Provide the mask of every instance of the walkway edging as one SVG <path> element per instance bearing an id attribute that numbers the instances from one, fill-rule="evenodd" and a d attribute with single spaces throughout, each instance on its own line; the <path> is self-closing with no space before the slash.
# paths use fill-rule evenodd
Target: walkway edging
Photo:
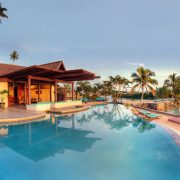
<path id="1" fill-rule="evenodd" d="M 33 120 L 37 120 L 45 117 L 45 114 L 39 114 L 41 115 L 36 115 L 27 117 L 17 118 L 2 119 L 0 119 L 0 124 L 11 123 L 18 123 L 32 121 Z"/>

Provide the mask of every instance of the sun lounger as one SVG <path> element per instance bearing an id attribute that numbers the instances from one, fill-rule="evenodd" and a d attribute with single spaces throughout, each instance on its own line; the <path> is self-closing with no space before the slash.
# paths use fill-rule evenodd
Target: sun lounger
<path id="1" fill-rule="evenodd" d="M 94 100 L 99 101 L 105 101 L 105 98 L 98 97 Z"/>
<path id="2" fill-rule="evenodd" d="M 172 117 L 167 120 L 177 123 L 179 123 L 180 125 L 180 117 Z"/>
<path id="3" fill-rule="evenodd" d="M 88 101 L 89 103 L 89 99 L 87 98 L 83 98 L 82 101 L 83 102 L 87 103 Z"/>
<path id="4" fill-rule="evenodd" d="M 155 119 L 159 117 L 159 115 L 158 114 L 154 114 L 148 111 L 144 110 L 139 110 L 139 111 L 141 114 L 142 115 L 146 118 Z"/>
<path id="5" fill-rule="evenodd" d="M 139 110 L 139 112 L 146 115 L 147 114 L 151 114 L 151 112 L 144 110 Z"/>
<path id="6" fill-rule="evenodd" d="M 147 117 L 152 118 L 158 118 L 160 116 L 157 114 L 146 114 Z"/>

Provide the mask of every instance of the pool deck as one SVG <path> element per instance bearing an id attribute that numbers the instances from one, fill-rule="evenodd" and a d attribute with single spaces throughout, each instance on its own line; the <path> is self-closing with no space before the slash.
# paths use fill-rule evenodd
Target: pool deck
<path id="1" fill-rule="evenodd" d="M 5 109 L 0 109 L 0 124 L 9 123 L 14 123 L 30 121 L 35 120 L 42 118 L 46 117 L 45 116 L 45 113 L 33 111 L 27 110 L 24 108 L 14 107 L 10 107 Z"/>
<path id="2" fill-rule="evenodd" d="M 19 123 L 31 121 L 36 120 L 43 118 L 45 118 L 46 114 L 45 112 L 36 111 L 32 110 L 28 110 L 23 106 L 17 106 L 13 107 L 9 107 L 4 109 L 0 109 L 0 125 L 2 124 L 15 123 Z M 106 102 L 90 102 L 88 103 L 83 103 L 82 107 L 79 110 L 74 108 L 68 107 L 70 108 L 53 109 L 54 113 L 58 113 L 59 112 L 63 114 L 67 114 L 74 113 L 81 111 L 84 111 L 90 108 L 90 107 L 95 105 L 106 104 Z"/>
<path id="3" fill-rule="evenodd" d="M 169 116 L 162 115 L 161 118 L 154 120 L 154 122 L 158 123 L 158 124 L 171 129 L 173 130 L 180 135 L 180 124 L 167 120 L 171 117 Z"/>
<path id="4" fill-rule="evenodd" d="M 89 103 L 84 103 L 81 105 L 76 106 L 72 106 L 61 108 L 52 109 L 46 112 L 50 113 L 65 114 L 70 114 L 79 112 L 87 110 L 92 106 L 99 105 L 103 105 L 108 103 L 106 102 L 87 102 Z"/>
<path id="5" fill-rule="evenodd" d="M 161 116 L 158 118 L 151 121 L 153 121 L 162 126 L 173 130 L 174 131 L 178 134 L 180 135 L 180 124 L 178 123 L 173 122 L 168 120 L 169 118 L 174 117 L 178 117 L 180 116 L 176 116 L 172 114 L 172 115 L 165 112 L 155 110 L 146 108 L 140 108 L 136 106 L 133 106 L 136 108 L 140 110 L 142 109 L 145 110 L 149 111 L 156 114 L 158 114 Z"/>
<path id="6" fill-rule="evenodd" d="M 53 109 L 52 109 L 46 112 L 50 113 L 54 113 L 57 114 L 55 113 L 60 114 L 69 114 L 83 111 L 87 110 L 91 107 L 90 106 L 84 105 L 80 106 L 72 106 L 63 108 Z"/>
<path id="7" fill-rule="evenodd" d="M 159 112 L 156 110 L 142 108 L 145 110 L 149 111 L 153 113 L 159 114 L 160 116 L 159 118 L 152 120 L 154 122 L 159 125 L 159 126 L 163 128 L 173 137 L 175 141 L 178 145 L 179 147 L 180 145 L 180 123 L 176 123 L 176 122 L 169 121 L 169 117 L 170 118 L 175 116 L 165 113 L 164 113 L 160 111 Z M 143 109 L 141 108 L 135 107 L 135 108 L 139 109 Z"/>
<path id="8" fill-rule="evenodd" d="M 173 122 L 172 122 L 168 120 L 170 116 L 167 116 L 163 115 L 158 119 L 154 120 L 155 124 L 156 123 L 167 131 L 174 139 L 176 143 L 180 146 L 180 124 Z"/>

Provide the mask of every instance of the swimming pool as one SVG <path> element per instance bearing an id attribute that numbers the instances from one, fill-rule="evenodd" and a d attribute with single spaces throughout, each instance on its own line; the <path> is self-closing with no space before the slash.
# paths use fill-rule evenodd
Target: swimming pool
<path id="1" fill-rule="evenodd" d="M 47 120 L 17 125 L 6 126 L 0 127 L 7 131 L 5 136 L 0 138 L 0 179 L 7 180 L 37 180 L 35 179 L 48 180 L 97 180 L 146 180 L 154 179 L 161 180 L 180 180 L 180 149 L 175 143 L 171 136 L 158 126 L 138 118 L 122 105 L 99 105 L 91 108 L 87 111 L 67 116 L 53 116 Z"/>
<path id="2" fill-rule="evenodd" d="M 176 107 L 169 109 L 166 110 L 164 111 L 174 115 L 180 116 L 180 106 L 177 106 L 179 107 Z"/>

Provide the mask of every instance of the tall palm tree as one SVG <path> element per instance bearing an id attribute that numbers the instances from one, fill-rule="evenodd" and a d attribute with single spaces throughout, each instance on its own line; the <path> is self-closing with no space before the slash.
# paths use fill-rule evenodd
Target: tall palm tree
<path id="1" fill-rule="evenodd" d="M 91 88 L 91 84 L 87 81 L 80 81 L 76 83 L 76 92 L 78 92 L 85 97 L 87 97 L 90 92 L 92 87 Z"/>
<path id="2" fill-rule="evenodd" d="M 171 94 L 170 88 L 169 90 L 167 86 L 163 86 L 156 89 L 156 98 L 161 98 L 159 99 L 165 98 L 169 98 L 169 97 Z"/>
<path id="3" fill-rule="evenodd" d="M 164 86 L 165 86 L 171 89 L 172 90 L 172 94 L 173 98 L 177 99 L 176 98 L 178 97 L 176 96 L 180 94 L 180 75 L 179 77 L 176 73 L 172 73 L 174 74 L 169 75 L 168 80 L 167 78 L 164 82 Z"/>
<path id="4" fill-rule="evenodd" d="M 68 84 L 64 84 L 64 88 L 67 94 L 70 95 L 72 93 L 72 89 L 71 85 L 67 83 Z"/>
<path id="5" fill-rule="evenodd" d="M 110 80 L 109 81 L 111 84 L 111 92 L 110 90 L 111 94 L 112 98 L 113 96 L 113 101 L 116 102 L 119 94 L 118 91 L 118 84 L 120 81 L 120 76 L 114 76 L 116 77 L 110 76 L 109 77 Z"/>
<path id="6" fill-rule="evenodd" d="M 149 69 L 145 69 L 144 67 L 138 67 L 136 71 L 137 72 L 132 73 L 131 78 L 132 76 L 132 83 L 136 83 L 135 84 L 132 88 L 133 91 L 137 88 L 141 89 L 142 94 L 141 98 L 142 102 L 144 97 L 144 92 L 150 90 L 152 92 L 154 92 L 155 91 L 153 87 L 152 86 L 158 85 L 157 79 L 151 78 L 155 76 L 155 73 Z"/>
<path id="7" fill-rule="evenodd" d="M 93 89 L 94 93 L 100 92 L 99 93 L 101 94 L 102 93 L 103 85 L 102 83 L 98 82 L 97 84 L 96 82 L 93 86 Z"/>
<path id="8" fill-rule="evenodd" d="M 99 83 L 95 83 L 94 86 L 96 89 L 97 87 L 97 90 L 101 91 L 102 87 L 103 87 L 102 84 L 103 83 L 97 82 Z"/>
<path id="9" fill-rule="evenodd" d="M 109 77 L 110 79 L 110 81 L 112 85 L 112 94 L 111 94 L 113 97 L 113 101 L 117 101 L 121 96 L 122 95 L 122 91 L 125 90 L 130 82 L 129 80 L 124 77 L 119 76 L 121 75 L 116 75 L 115 77 L 111 76 Z"/>
<path id="10" fill-rule="evenodd" d="M 2 7 L 0 2 L 0 24 L 1 22 L 1 18 L 8 18 L 8 16 L 4 13 L 8 10 L 7 9 Z"/>
<path id="11" fill-rule="evenodd" d="M 106 96 L 107 96 L 112 94 L 112 83 L 109 81 L 103 81 L 103 93 L 105 97 L 106 100 Z"/>
<path id="12" fill-rule="evenodd" d="M 19 59 L 19 55 L 17 51 L 12 51 L 14 52 L 10 53 L 10 58 L 13 62 L 14 65 L 14 62 L 18 60 Z"/>
<path id="13" fill-rule="evenodd" d="M 127 93 L 129 86 L 129 84 L 132 82 L 126 78 L 124 78 L 123 87 L 123 91 L 126 91 Z"/>

